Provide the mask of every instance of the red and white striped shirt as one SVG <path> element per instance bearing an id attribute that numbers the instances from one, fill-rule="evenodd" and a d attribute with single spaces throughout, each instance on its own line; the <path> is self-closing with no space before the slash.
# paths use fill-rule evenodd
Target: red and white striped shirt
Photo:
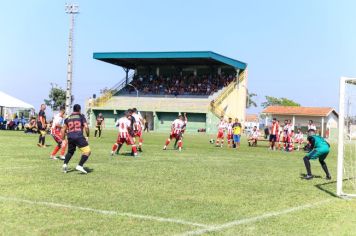
<path id="1" fill-rule="evenodd" d="M 135 124 L 137 128 L 137 130 L 141 131 L 139 130 L 141 130 L 143 126 L 141 120 L 142 120 L 142 116 L 139 114 L 134 113 L 134 114 L 131 115 L 133 116 L 135 120 Z"/>
<path id="2" fill-rule="evenodd" d="M 226 124 L 227 132 L 228 135 L 232 135 L 233 133 L 233 129 L 232 125 L 233 127 L 233 122 L 229 123 Z"/>
<path id="3" fill-rule="evenodd" d="M 54 117 L 51 129 L 51 134 L 54 134 L 59 133 L 64 123 L 64 119 L 60 114 L 56 114 Z"/>
<path id="4" fill-rule="evenodd" d="M 276 122 L 274 123 L 272 123 L 271 130 L 271 134 L 274 135 L 278 135 L 279 128 L 279 124 Z"/>
<path id="5" fill-rule="evenodd" d="M 185 124 L 185 122 L 179 119 L 177 119 L 173 121 L 172 126 L 172 133 L 175 134 L 180 134 L 182 130 L 182 128 Z"/>
<path id="6" fill-rule="evenodd" d="M 220 132 L 224 132 L 226 128 L 226 122 L 224 121 L 220 121 L 218 125 L 218 131 Z"/>
<path id="7" fill-rule="evenodd" d="M 117 119 L 116 126 L 118 127 L 119 131 L 119 137 L 122 138 L 128 138 L 130 136 L 128 130 L 130 128 L 131 122 L 127 117 L 123 117 L 118 120 Z"/>

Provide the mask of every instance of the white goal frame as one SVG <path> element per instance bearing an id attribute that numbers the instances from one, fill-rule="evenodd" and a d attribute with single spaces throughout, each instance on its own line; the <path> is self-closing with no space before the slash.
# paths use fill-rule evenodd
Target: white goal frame
<path id="1" fill-rule="evenodd" d="M 356 194 L 351 194 L 345 193 L 343 192 L 344 164 L 344 139 L 345 133 L 344 135 L 345 129 L 344 131 L 345 115 L 345 88 L 347 83 L 356 85 L 356 78 L 341 77 L 340 79 L 339 102 L 339 113 L 338 134 L 338 151 L 337 158 L 338 156 L 337 167 L 337 183 L 336 192 L 339 197 L 356 197 Z"/>

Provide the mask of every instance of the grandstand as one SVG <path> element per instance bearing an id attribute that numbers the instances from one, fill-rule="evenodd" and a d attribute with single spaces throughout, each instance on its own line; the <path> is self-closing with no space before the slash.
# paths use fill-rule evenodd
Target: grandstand
<path id="1" fill-rule="evenodd" d="M 193 52 L 127 52 L 105 53 L 94 53 L 92 58 L 121 67 L 126 71 L 126 76 L 113 87 L 103 92 L 99 97 L 87 102 L 86 110 L 92 127 L 97 114 L 101 112 L 105 118 L 107 127 L 114 127 L 114 123 L 118 116 L 121 116 L 126 109 L 136 107 L 146 119 L 151 130 L 162 131 L 169 130 L 172 120 L 180 113 L 187 113 L 189 121 L 187 132 L 205 131 L 209 133 L 216 131 L 216 125 L 220 116 L 238 118 L 244 122 L 245 115 L 247 88 L 247 64 L 210 51 L 197 51 Z"/>

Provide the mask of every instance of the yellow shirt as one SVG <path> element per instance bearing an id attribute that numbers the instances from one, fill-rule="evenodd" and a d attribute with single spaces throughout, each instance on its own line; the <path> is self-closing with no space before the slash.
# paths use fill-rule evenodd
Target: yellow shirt
<path id="1" fill-rule="evenodd" d="M 233 129 L 233 134 L 236 135 L 240 135 L 241 131 L 241 127 L 237 126 L 236 125 Z"/>

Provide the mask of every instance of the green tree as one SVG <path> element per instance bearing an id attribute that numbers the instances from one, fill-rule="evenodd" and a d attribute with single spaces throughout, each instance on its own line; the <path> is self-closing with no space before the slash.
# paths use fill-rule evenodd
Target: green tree
<path id="1" fill-rule="evenodd" d="M 44 101 L 46 105 L 51 107 L 54 110 L 58 110 L 61 105 L 65 105 L 66 95 L 66 91 L 60 87 L 56 85 L 52 87 L 49 93 L 49 95 L 48 99 L 45 99 Z"/>
<path id="2" fill-rule="evenodd" d="M 300 104 L 292 100 L 285 98 L 278 98 L 270 96 L 265 96 L 266 100 L 265 102 L 261 103 L 261 105 L 264 109 L 265 108 L 269 106 L 300 106 Z"/>
<path id="3" fill-rule="evenodd" d="M 248 93 L 246 96 L 246 108 L 249 108 L 253 106 L 253 107 L 257 107 L 257 103 L 253 100 L 253 97 L 255 97 L 258 95 L 254 93 Z"/>

